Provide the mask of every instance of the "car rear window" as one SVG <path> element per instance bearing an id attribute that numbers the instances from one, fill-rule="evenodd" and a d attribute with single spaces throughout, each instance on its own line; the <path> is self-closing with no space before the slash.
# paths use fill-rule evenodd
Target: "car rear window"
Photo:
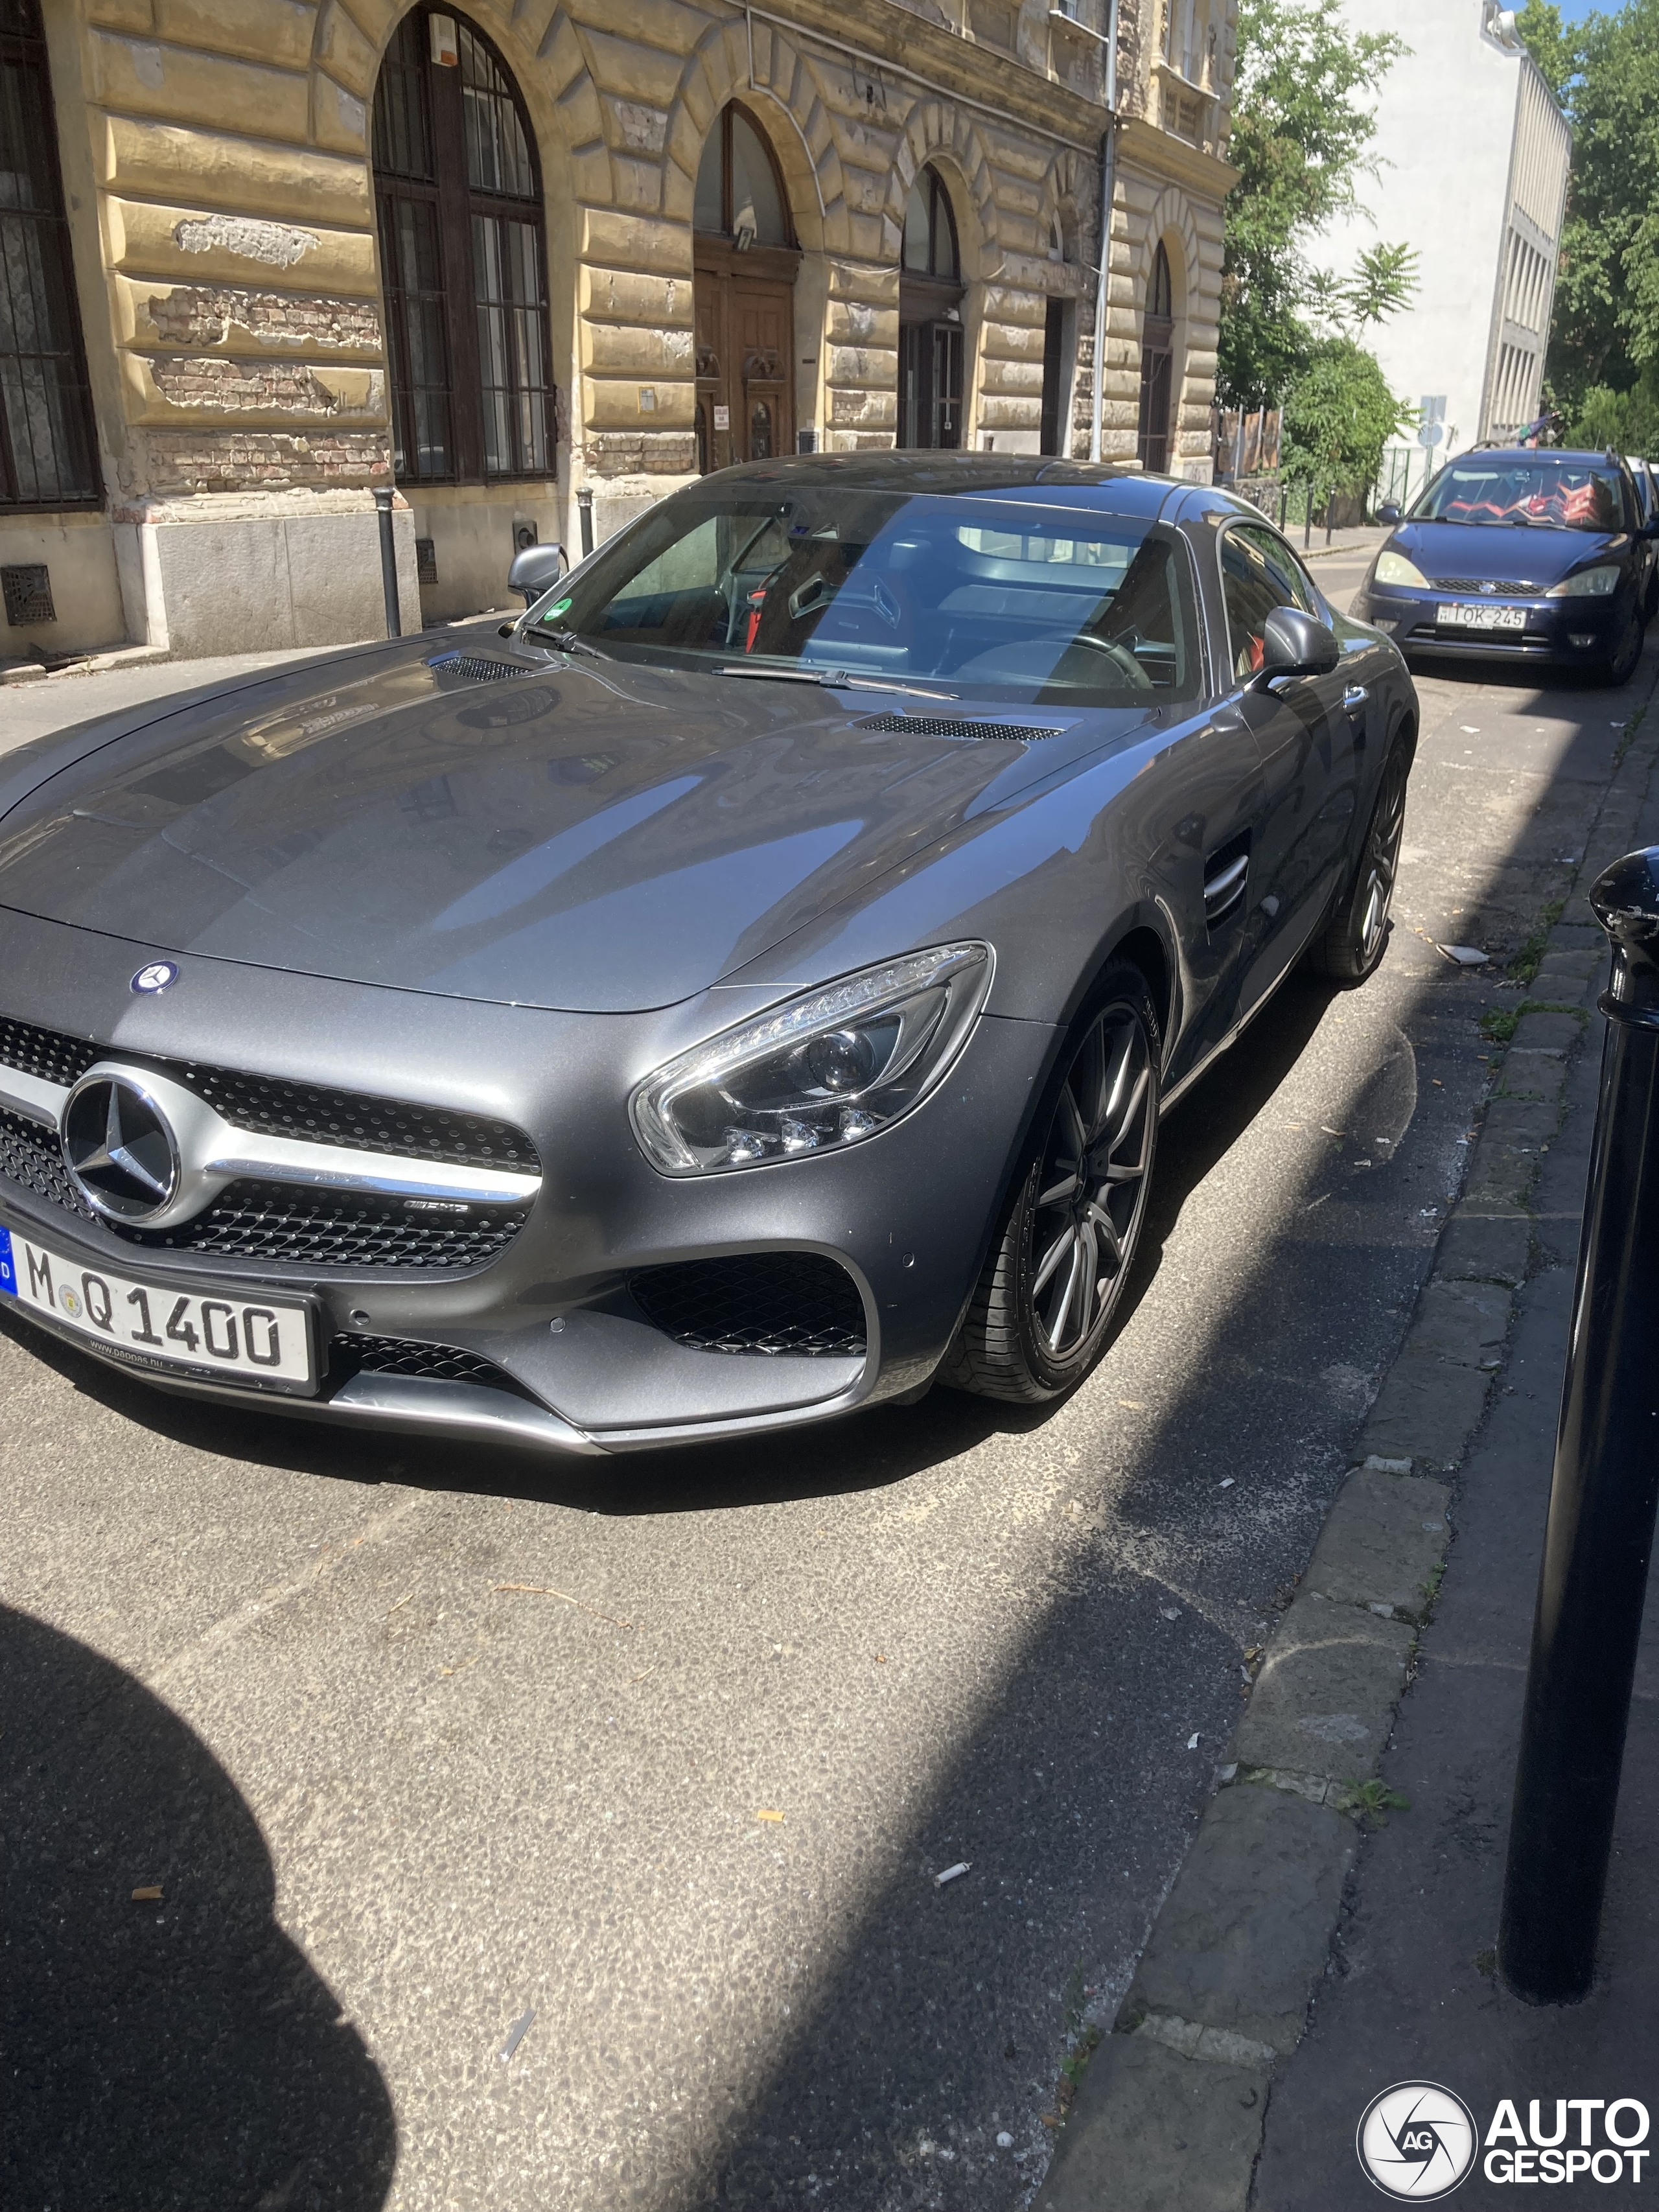
<path id="1" fill-rule="evenodd" d="M 1619 532 L 1629 527 L 1623 477 L 1616 469 L 1540 453 L 1522 459 L 1494 457 L 1490 462 L 1471 456 L 1449 465 L 1430 484 L 1410 511 L 1412 519 L 1474 525 L 1528 525 L 1601 532 Z"/>
<path id="2" fill-rule="evenodd" d="M 811 487 L 781 496 L 739 483 L 725 495 L 697 488 L 660 503 L 532 615 L 526 633 L 570 631 L 617 657 L 684 665 L 772 667 L 938 684 L 957 694 L 1040 703 L 1118 704 L 1195 697 L 1202 675 L 1188 549 L 1174 532 L 1141 519 L 1009 496 L 964 498 Z"/>

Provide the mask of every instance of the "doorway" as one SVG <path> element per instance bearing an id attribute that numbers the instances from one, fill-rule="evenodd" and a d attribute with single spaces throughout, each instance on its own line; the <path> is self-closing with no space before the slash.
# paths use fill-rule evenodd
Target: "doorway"
<path id="1" fill-rule="evenodd" d="M 1140 380 L 1138 452 L 1142 466 L 1150 473 L 1165 473 L 1169 466 L 1173 391 L 1174 319 L 1171 275 L 1165 246 L 1160 242 L 1157 250 L 1144 326 Z"/>
<path id="2" fill-rule="evenodd" d="M 707 142 L 696 180 L 694 219 L 694 318 L 696 355 L 696 417 L 697 465 L 700 474 L 744 461 L 775 459 L 795 450 L 793 290 L 799 260 L 779 172 L 760 126 L 734 101 L 718 118 Z"/>
<path id="3" fill-rule="evenodd" d="M 959 448 L 963 442 L 964 343 L 961 305 L 964 294 L 956 224 L 947 191 L 931 167 L 920 172 L 908 193 L 904 222 L 901 272 L 897 445 L 901 448 Z"/>

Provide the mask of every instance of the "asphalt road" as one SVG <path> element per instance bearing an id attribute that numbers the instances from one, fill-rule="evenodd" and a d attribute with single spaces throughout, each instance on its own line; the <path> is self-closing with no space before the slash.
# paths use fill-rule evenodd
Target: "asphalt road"
<path id="1" fill-rule="evenodd" d="M 1396 931 L 1382 971 L 1358 994 L 1295 981 L 1164 1127 L 1155 1210 L 1132 1313 L 1108 1357 L 1073 1400 L 1035 1417 L 936 1391 L 920 1405 L 747 1446 L 571 1465 L 328 1437 L 276 1418 L 199 1411 L 104 1373 L 0 1316 L 0 1594 L 4 1594 L 5 2006 L 10 2015 L 0 2195 L 14 2212 L 677 2212 L 698 2204 L 1002 2212 L 1024 2203 L 1047 2159 L 1062 2060 L 1081 2022 L 1109 2019 L 1183 1850 L 1242 1695 L 1241 1663 L 1304 1563 L 1423 1275 L 1488 1073 L 1477 1017 L 1502 999 L 1495 972 L 1454 970 L 1430 939 L 1511 951 L 1565 884 L 1624 724 L 1659 669 L 1652 655 L 1626 695 L 1427 677 Z M 1334 595 L 1358 581 L 1356 560 L 1319 564 Z"/>

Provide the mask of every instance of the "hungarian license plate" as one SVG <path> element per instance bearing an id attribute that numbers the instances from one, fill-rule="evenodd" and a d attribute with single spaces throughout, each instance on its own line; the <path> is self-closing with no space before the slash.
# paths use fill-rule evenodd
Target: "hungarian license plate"
<path id="1" fill-rule="evenodd" d="M 1523 608 L 1466 603 L 1444 603 L 1438 609 L 1438 621 L 1441 625 L 1484 630 L 1524 630 L 1528 611 Z"/>
<path id="2" fill-rule="evenodd" d="M 316 1379 L 311 1316 L 307 1305 L 266 1297 L 192 1293 L 83 1265 L 17 1232 L 0 1225 L 0 1295 L 10 1296 L 23 1310 L 51 1315 L 54 1322 L 126 1364 L 257 1382 L 292 1392 L 313 1390 Z"/>

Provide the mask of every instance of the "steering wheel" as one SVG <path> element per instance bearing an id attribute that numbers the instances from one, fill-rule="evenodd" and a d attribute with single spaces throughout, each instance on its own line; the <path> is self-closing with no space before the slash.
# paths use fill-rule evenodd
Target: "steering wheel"
<path id="1" fill-rule="evenodd" d="M 1087 634 L 1079 634 L 1073 638 L 1069 647 L 1084 647 L 1104 655 L 1127 678 L 1132 688 L 1147 690 L 1154 688 L 1152 678 L 1130 650 L 1116 641 L 1102 639 Z"/>

